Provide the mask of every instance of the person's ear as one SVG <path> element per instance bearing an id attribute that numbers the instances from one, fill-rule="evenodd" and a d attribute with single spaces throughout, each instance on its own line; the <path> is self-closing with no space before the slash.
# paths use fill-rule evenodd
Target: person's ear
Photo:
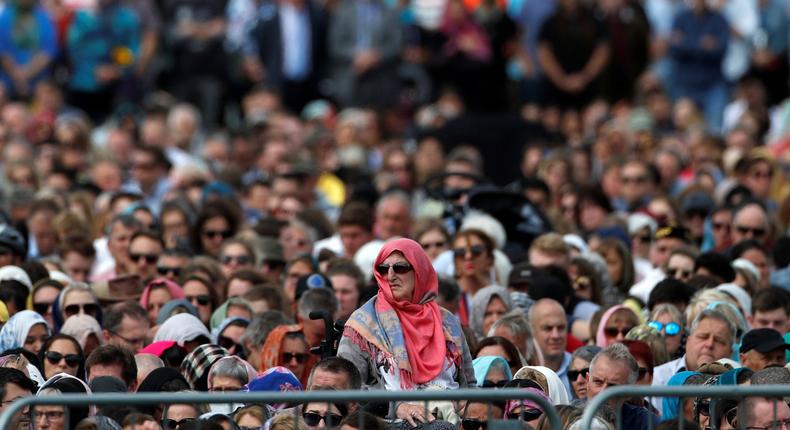
<path id="1" fill-rule="evenodd" d="M 102 336 L 104 340 L 105 343 L 109 343 L 111 338 L 111 334 L 110 333 L 107 329 L 103 329 L 105 330 L 102 330 Z"/>

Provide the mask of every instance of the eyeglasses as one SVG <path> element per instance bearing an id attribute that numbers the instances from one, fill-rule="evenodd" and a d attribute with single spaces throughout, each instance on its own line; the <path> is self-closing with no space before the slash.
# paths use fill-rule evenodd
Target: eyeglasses
<path id="1" fill-rule="evenodd" d="M 666 274 L 671 277 L 676 278 L 685 278 L 691 276 L 692 272 L 693 271 L 685 269 L 679 268 L 667 268 Z"/>
<path id="2" fill-rule="evenodd" d="M 181 269 L 180 267 L 158 266 L 157 269 L 158 274 L 163 276 L 167 275 L 171 273 L 175 276 L 177 277 L 180 275 Z"/>
<path id="3" fill-rule="evenodd" d="M 210 300 L 210 295 L 200 294 L 202 295 L 186 295 L 185 298 L 188 301 L 194 304 L 196 301 L 198 305 L 200 305 L 205 306 L 209 304 L 211 299 Z"/>
<path id="4" fill-rule="evenodd" d="M 297 353 L 283 352 L 282 355 L 284 363 L 288 363 L 295 359 L 300 364 L 304 363 L 309 359 L 309 354 L 305 353 Z"/>
<path id="5" fill-rule="evenodd" d="M 56 365 L 65 359 L 66 365 L 70 367 L 77 367 L 82 360 L 81 356 L 77 354 L 67 354 L 65 355 L 58 352 L 53 351 L 49 351 L 45 353 L 45 357 L 51 364 Z"/>
<path id="6" fill-rule="evenodd" d="M 308 426 L 313 427 L 318 426 L 321 421 L 324 421 L 326 427 L 335 427 L 339 425 L 342 420 L 343 416 L 336 414 L 327 412 L 325 415 L 321 415 L 315 412 L 303 412 L 303 418 L 305 422 Z"/>
<path id="7" fill-rule="evenodd" d="M 487 429 L 487 421 L 480 420 L 467 418 L 463 418 L 461 422 L 462 428 L 464 430 L 476 430 L 480 429 L 485 430 Z"/>
<path id="8" fill-rule="evenodd" d="M 129 255 L 130 259 L 135 262 L 139 262 L 142 259 L 144 259 L 145 263 L 152 264 L 156 262 L 159 258 L 159 255 L 153 254 L 134 253 L 130 252 Z"/>
<path id="9" fill-rule="evenodd" d="M 225 336 L 220 335 L 218 338 L 218 342 L 219 346 L 220 346 L 228 350 L 229 350 L 235 346 L 236 344 L 234 340 Z"/>
<path id="10" fill-rule="evenodd" d="M 670 322 L 665 324 L 658 321 L 650 321 L 647 325 L 660 332 L 664 330 L 665 335 L 669 336 L 673 336 L 677 335 L 680 331 L 681 327 L 678 323 L 674 322 Z"/>
<path id="11" fill-rule="evenodd" d="M 537 419 L 543 414 L 542 410 L 538 409 L 527 409 L 520 412 L 512 412 L 507 415 L 508 419 L 513 420 L 520 420 L 526 422 L 532 421 Z"/>
<path id="12" fill-rule="evenodd" d="M 131 345 L 138 345 L 142 346 L 145 340 L 144 338 L 132 339 L 126 337 L 122 335 L 115 331 L 108 331 L 110 334 L 119 338 L 125 342 Z"/>
<path id="13" fill-rule="evenodd" d="M 749 426 L 743 428 L 749 430 L 773 430 L 786 429 L 790 429 L 790 417 L 789 419 L 772 421 L 766 426 Z"/>
<path id="14" fill-rule="evenodd" d="M 404 274 L 414 270 L 410 263 L 404 262 L 398 262 L 393 264 L 380 264 L 376 267 L 376 271 L 382 276 L 386 276 L 389 274 L 389 270 L 391 267 L 396 274 Z"/>
<path id="15" fill-rule="evenodd" d="M 224 239 L 229 238 L 232 234 L 233 233 L 229 230 L 203 230 L 202 235 L 208 238 L 213 239 L 217 237 L 221 237 Z"/>
<path id="16" fill-rule="evenodd" d="M 163 429 L 174 430 L 180 427 L 181 425 L 194 422 L 198 420 L 195 418 L 186 418 L 178 421 L 170 419 L 163 419 Z"/>
<path id="17" fill-rule="evenodd" d="M 247 255 L 232 256 L 228 255 L 224 255 L 219 258 L 220 263 L 227 265 L 234 262 L 239 265 L 243 265 L 250 264 L 251 258 Z"/>
<path id="18" fill-rule="evenodd" d="M 51 310 L 52 303 L 48 303 L 40 302 L 38 303 L 33 303 L 33 310 L 37 313 L 41 315 L 44 315 L 52 311 Z"/>
<path id="19" fill-rule="evenodd" d="M 580 374 L 582 378 L 586 379 L 589 372 L 589 368 L 582 368 L 584 369 L 574 370 L 567 370 L 567 374 L 569 381 L 573 382 L 577 379 Z"/>
<path id="20" fill-rule="evenodd" d="M 65 411 L 35 411 L 34 414 L 36 420 L 40 420 L 45 417 L 47 421 L 53 422 L 58 421 L 63 419 L 65 415 Z"/>
<path id="21" fill-rule="evenodd" d="M 484 381 L 481 387 L 484 388 L 502 388 L 506 386 L 509 381 L 505 380 L 498 381 L 484 380 Z"/>
<path id="22" fill-rule="evenodd" d="M 755 237 L 761 237 L 765 235 L 767 231 L 763 228 L 755 228 L 743 226 L 735 226 L 736 230 L 742 235 L 745 235 L 750 233 Z"/>
<path id="23" fill-rule="evenodd" d="M 429 242 L 421 243 L 422 249 L 427 250 L 431 248 L 444 248 L 446 245 L 446 241 L 440 241 L 436 242 Z"/>
<path id="24" fill-rule="evenodd" d="M 616 327 L 607 327 L 605 328 L 604 329 L 604 334 L 608 337 L 615 337 L 619 334 L 618 333 L 624 336 L 634 327 L 629 327 L 621 329 L 619 329 Z"/>
<path id="25" fill-rule="evenodd" d="M 467 248 L 457 248 L 453 249 L 453 254 L 455 258 L 463 258 L 467 256 L 467 252 L 471 253 L 472 257 L 478 257 L 485 252 L 485 247 L 482 245 L 474 245 Z"/>
<path id="26" fill-rule="evenodd" d="M 68 317 L 82 313 L 93 316 L 95 317 L 98 310 L 98 305 L 94 303 L 89 303 L 87 304 L 74 304 L 68 305 L 64 308 L 64 312 L 66 315 Z"/>

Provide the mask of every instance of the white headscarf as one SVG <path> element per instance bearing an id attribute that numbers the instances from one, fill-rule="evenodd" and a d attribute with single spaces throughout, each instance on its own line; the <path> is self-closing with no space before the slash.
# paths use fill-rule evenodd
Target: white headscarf
<path id="1" fill-rule="evenodd" d="M 14 314 L 2 328 L 0 331 L 0 351 L 5 351 L 11 349 L 23 347 L 26 339 L 31 328 L 38 324 L 44 324 L 49 335 L 49 328 L 45 319 L 36 312 L 28 310 L 24 310 Z"/>
<path id="2" fill-rule="evenodd" d="M 522 370 L 531 369 L 541 373 L 546 379 L 549 392 L 547 394 L 551 399 L 554 405 L 565 405 L 570 404 L 570 398 L 566 388 L 557 374 L 552 370 L 544 366 L 525 366 L 516 373 L 513 379 L 523 379 L 522 375 Z"/>
<path id="3" fill-rule="evenodd" d="M 202 335 L 209 339 L 211 338 L 211 334 L 203 323 L 196 317 L 188 313 L 180 313 L 172 316 L 165 321 L 158 330 L 153 342 L 164 341 L 174 341 L 180 346 L 184 346 L 185 343 L 193 340 Z"/>

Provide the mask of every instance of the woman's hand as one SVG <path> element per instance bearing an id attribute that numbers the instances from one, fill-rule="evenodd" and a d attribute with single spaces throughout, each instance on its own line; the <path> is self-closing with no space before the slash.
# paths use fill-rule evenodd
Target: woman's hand
<path id="1" fill-rule="evenodd" d="M 423 423 L 434 421 L 435 417 L 426 410 L 423 406 L 410 404 L 411 403 L 403 403 L 398 406 L 396 413 L 397 417 L 406 421 L 413 427 Z"/>

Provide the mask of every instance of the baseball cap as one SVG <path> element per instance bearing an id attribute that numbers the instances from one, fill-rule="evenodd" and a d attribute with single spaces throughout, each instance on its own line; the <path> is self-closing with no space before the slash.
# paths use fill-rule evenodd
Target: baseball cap
<path id="1" fill-rule="evenodd" d="M 520 285 L 527 284 L 533 279 L 536 274 L 536 268 L 527 262 L 522 262 L 515 265 L 512 269 L 509 275 L 508 280 L 508 286 L 515 286 Z"/>
<path id="2" fill-rule="evenodd" d="M 786 343 L 782 335 L 776 330 L 769 328 L 758 328 L 751 330 L 744 335 L 741 346 L 740 352 L 745 353 L 753 349 L 759 351 L 757 352 L 766 353 L 779 349 L 786 349 L 790 348 L 790 345 Z"/>
<path id="3" fill-rule="evenodd" d="M 688 229 L 682 226 L 673 226 L 663 226 L 659 228 L 656 232 L 655 237 L 656 240 L 668 238 L 674 238 L 682 240 L 687 243 L 691 242 L 690 241 L 690 234 Z"/>

